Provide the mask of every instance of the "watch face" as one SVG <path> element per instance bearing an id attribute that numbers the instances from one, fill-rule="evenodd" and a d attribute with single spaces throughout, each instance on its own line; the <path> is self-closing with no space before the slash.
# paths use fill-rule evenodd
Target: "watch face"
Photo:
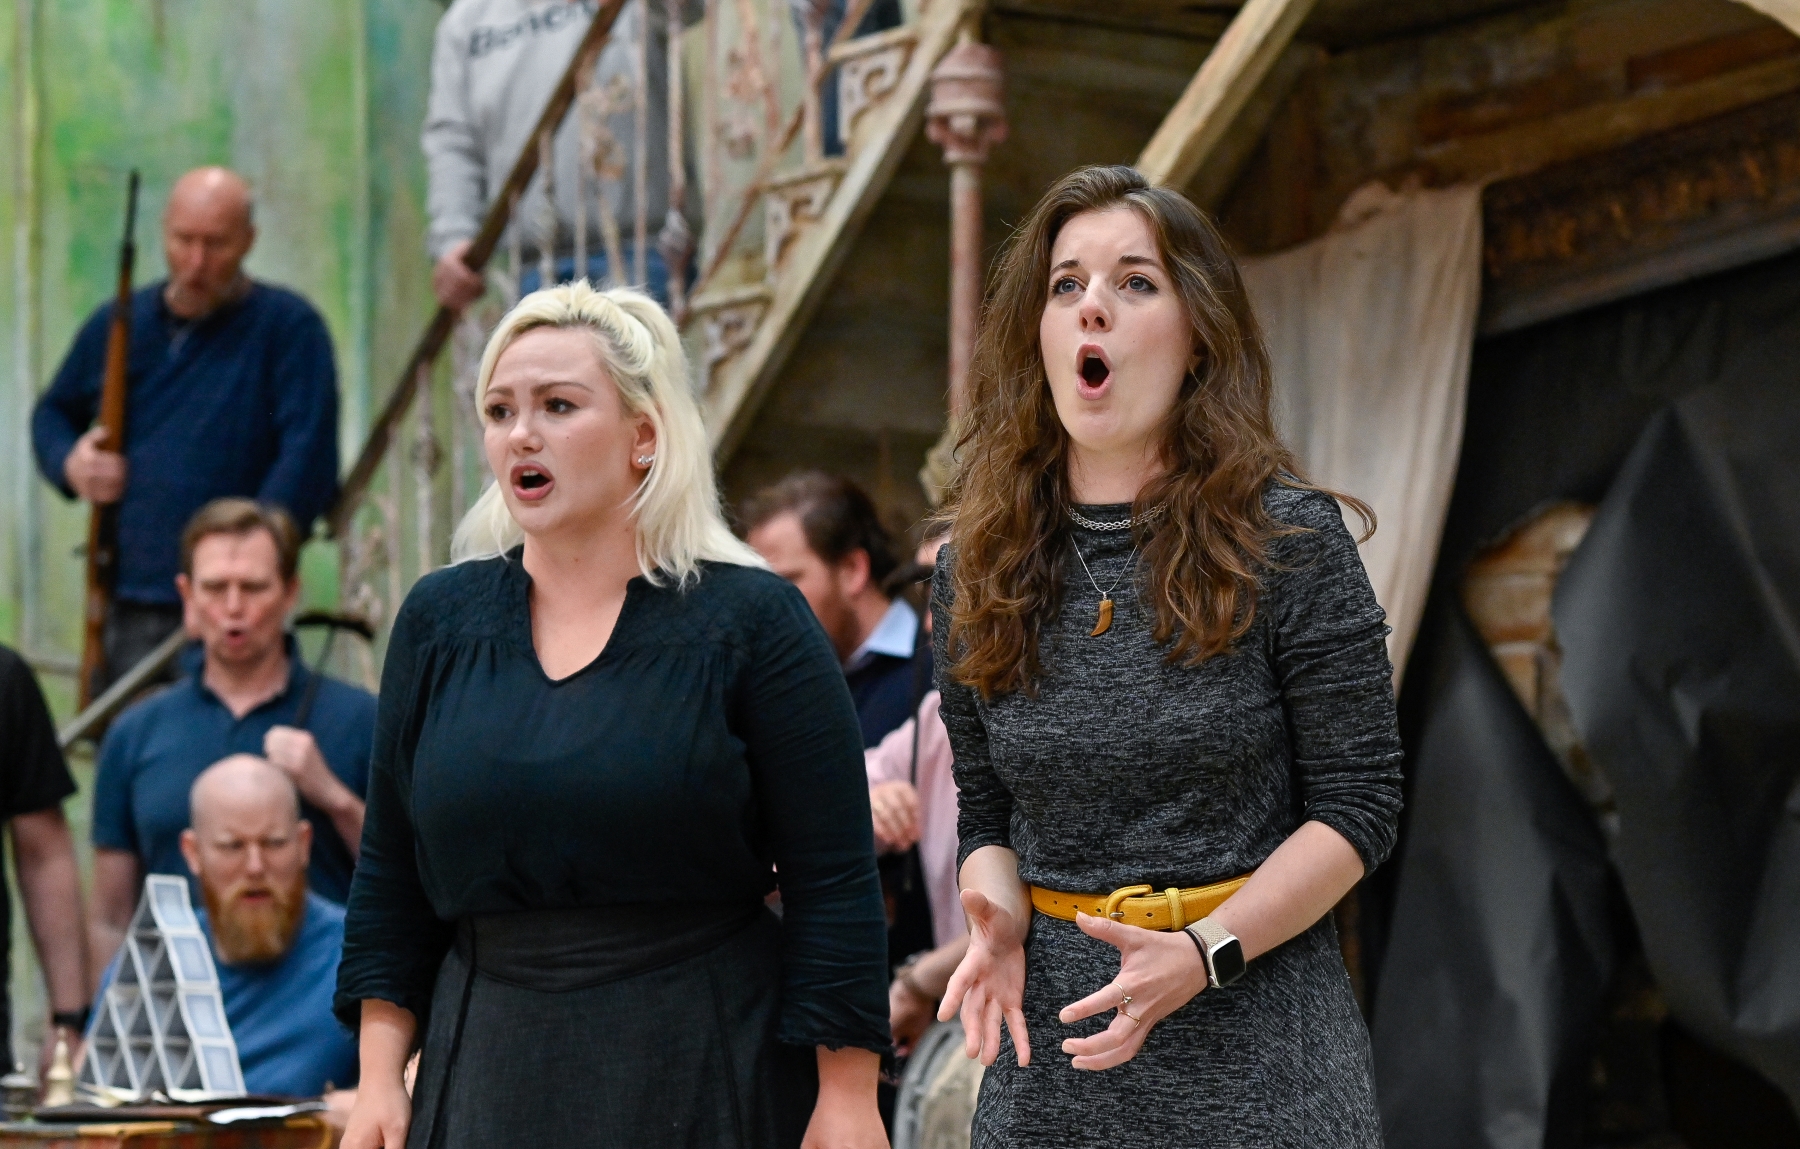
<path id="1" fill-rule="evenodd" d="M 1246 969 L 1246 965 L 1240 941 L 1234 937 L 1220 945 L 1211 952 L 1213 973 L 1219 986 L 1228 986 L 1242 977 Z"/>

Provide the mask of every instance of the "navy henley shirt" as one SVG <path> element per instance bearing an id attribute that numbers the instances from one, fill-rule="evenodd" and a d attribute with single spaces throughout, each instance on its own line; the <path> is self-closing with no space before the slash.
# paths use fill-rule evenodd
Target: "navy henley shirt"
<path id="1" fill-rule="evenodd" d="M 302 296 L 257 282 L 244 297 L 195 322 L 183 323 L 167 310 L 160 281 L 133 294 L 125 440 L 129 477 L 120 509 L 117 599 L 136 603 L 175 604 L 180 536 L 190 516 L 212 499 L 233 496 L 253 498 L 285 507 L 305 533 L 337 494 L 337 382 L 330 339 L 321 317 Z M 62 472 L 66 456 L 97 416 L 112 302 L 97 309 L 84 324 L 50 386 L 33 409 L 33 450 L 44 477 L 68 497 L 74 496 Z"/>

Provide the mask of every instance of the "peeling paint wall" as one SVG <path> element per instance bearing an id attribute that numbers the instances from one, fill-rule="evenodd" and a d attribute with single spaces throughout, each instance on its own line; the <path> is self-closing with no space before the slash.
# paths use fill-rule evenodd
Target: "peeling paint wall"
<path id="1" fill-rule="evenodd" d="M 442 8 L 426 0 L 3 0 L 0 11 L 0 84 L 8 97 L 0 169 L 0 488 L 0 640 L 26 650 L 38 663 L 59 711 L 65 713 L 71 679 L 56 672 L 77 654 L 85 513 L 41 482 L 30 460 L 27 415 L 85 317 L 112 294 L 127 172 L 135 166 L 144 174 L 137 282 L 145 285 L 164 274 L 158 224 L 168 187 L 184 170 L 212 162 L 241 171 L 256 188 L 259 240 L 246 265 L 252 276 L 296 289 L 322 312 L 334 341 L 342 389 L 341 449 L 353 456 L 369 417 L 429 312 L 429 269 L 422 252 L 424 177 L 417 139 L 424 109 L 432 34 Z M 327 547 L 316 543 L 308 553 L 309 598 L 329 601 L 335 594 L 335 562 Z"/>
<path id="2" fill-rule="evenodd" d="M 341 450 L 353 458 L 368 422 L 430 312 L 429 267 L 423 254 L 424 170 L 419 148 L 433 31 L 443 8 L 427 0 L 0 0 L 0 355 L 0 640 L 30 655 L 59 720 L 73 710 L 73 665 L 78 654 L 86 513 L 43 483 L 29 454 L 28 415 L 82 321 L 114 292 L 127 172 L 142 171 L 137 282 L 141 286 L 163 277 L 159 220 L 170 183 L 191 167 L 219 162 L 242 172 L 256 188 L 259 240 L 246 265 L 253 276 L 298 290 L 322 312 L 334 341 L 342 391 Z M 43 1024 L 43 991 L 15 889 L 10 978 L 16 1055 L 31 1065 Z M 312 602 L 335 600 L 337 562 L 330 545 L 310 545 L 303 570 Z M 83 789 L 65 804 L 86 869 L 91 761 L 71 762 Z"/>

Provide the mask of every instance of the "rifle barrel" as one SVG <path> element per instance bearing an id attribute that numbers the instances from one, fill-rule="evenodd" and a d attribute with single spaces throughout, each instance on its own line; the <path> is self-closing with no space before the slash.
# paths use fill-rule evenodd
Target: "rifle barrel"
<path id="1" fill-rule="evenodd" d="M 124 445 L 131 312 L 135 250 L 134 236 L 140 177 L 134 168 L 129 177 L 124 236 L 121 243 L 116 298 L 110 324 L 97 423 L 104 429 L 103 447 L 122 453 Z M 86 560 L 84 607 L 84 637 L 78 693 L 80 707 L 84 709 L 93 701 L 105 667 L 104 638 L 117 571 L 117 507 L 96 505 L 91 509 Z"/>

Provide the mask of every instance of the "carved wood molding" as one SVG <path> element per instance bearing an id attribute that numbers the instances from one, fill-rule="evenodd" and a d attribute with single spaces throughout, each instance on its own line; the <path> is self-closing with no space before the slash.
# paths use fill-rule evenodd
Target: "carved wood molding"
<path id="1" fill-rule="evenodd" d="M 705 399 L 707 426 L 718 460 L 724 463 L 743 435 L 757 407 L 800 338 L 862 226 L 901 163 L 923 120 L 930 71 L 956 41 L 959 30 L 973 23 L 985 6 L 983 0 L 932 0 L 923 7 L 916 28 L 917 41 L 891 94 L 862 111 L 859 133 L 837 185 L 815 220 L 795 229 L 783 239 L 780 273 L 770 285 L 768 312 L 757 325 L 749 344 L 711 372 Z"/>
<path id="2" fill-rule="evenodd" d="M 1417 155 L 1437 183 L 1507 178 L 1590 157 L 1654 133 L 1668 131 L 1800 89 L 1800 56 L 1776 59 L 1673 88 L 1643 92 L 1475 136 L 1465 136 L 1422 148 Z"/>
<path id="3" fill-rule="evenodd" d="M 749 345 L 761 320 L 767 312 L 771 293 L 765 285 L 754 285 L 712 296 L 696 298 L 691 305 L 690 315 L 701 324 L 703 350 L 700 375 L 701 388 L 709 388 L 719 368 Z"/>
<path id="4" fill-rule="evenodd" d="M 1615 150 L 1491 185 L 1484 196 L 1484 332 L 1509 330 L 1800 246 L 1800 142 L 1792 128 L 1800 117 L 1800 92 L 1642 139 Z"/>
<path id="5" fill-rule="evenodd" d="M 847 141 L 853 137 L 856 123 L 861 115 L 891 94 L 898 86 L 917 40 L 917 30 L 911 27 L 903 27 L 849 41 L 830 52 L 829 62 L 838 67 L 840 133 Z"/>
<path id="6" fill-rule="evenodd" d="M 825 160 L 773 178 L 764 185 L 765 219 L 765 274 L 771 283 L 777 279 L 782 258 L 792 242 L 803 229 L 821 219 L 833 193 L 844 176 L 845 164 L 840 160 Z"/>

